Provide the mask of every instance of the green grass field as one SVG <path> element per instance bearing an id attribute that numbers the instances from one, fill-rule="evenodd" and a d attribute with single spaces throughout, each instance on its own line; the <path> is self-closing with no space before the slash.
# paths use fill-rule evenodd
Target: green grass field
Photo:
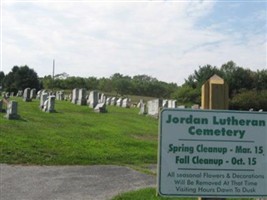
<path id="1" fill-rule="evenodd" d="M 134 165 L 138 166 L 157 162 L 157 143 L 158 121 L 150 117 L 139 115 L 139 109 L 135 108 L 128 109 L 112 106 L 107 107 L 109 113 L 95 113 L 92 109 L 87 106 L 78 106 L 66 101 L 56 101 L 55 109 L 57 113 L 45 113 L 39 109 L 39 100 L 34 100 L 31 102 L 23 102 L 21 98 L 13 97 L 18 103 L 18 114 L 22 117 L 18 120 L 8 120 L 4 118 L 5 113 L 0 114 L 0 163 L 17 164 L 59 165 L 109 164 L 128 165 Z"/>
<path id="2" fill-rule="evenodd" d="M 196 200 L 199 198 L 181 197 L 178 198 L 170 197 L 171 198 L 158 196 L 156 194 L 156 189 L 154 188 L 144 188 L 146 189 L 141 189 L 136 191 L 132 191 L 121 194 L 118 195 L 112 198 L 112 200 Z M 228 198 L 225 200 L 253 200 L 253 198 Z M 212 199 L 217 199 L 215 198 L 209 198 Z M 220 199 L 219 197 L 218 199 Z"/>
<path id="3" fill-rule="evenodd" d="M 127 192 L 116 196 L 111 199 L 114 200 L 197 200 L 197 198 L 172 198 L 156 196 L 156 189 L 154 188 L 145 188 L 140 190 Z"/>

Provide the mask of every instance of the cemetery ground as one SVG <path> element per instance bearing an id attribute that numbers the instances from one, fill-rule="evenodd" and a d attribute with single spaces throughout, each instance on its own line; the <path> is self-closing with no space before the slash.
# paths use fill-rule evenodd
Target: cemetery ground
<path id="1" fill-rule="evenodd" d="M 34 100 L 31 102 L 23 102 L 21 98 L 11 97 L 18 102 L 18 113 L 20 116 L 20 120 L 8 120 L 4 118 L 4 113 L 1 113 L 0 121 L 1 149 L 1 155 L 0 162 L 10 164 L 18 164 L 57 165 L 82 165 L 103 164 L 126 165 L 142 166 L 146 164 L 156 164 L 157 160 L 157 120 L 146 116 L 138 115 L 139 110 L 136 108 L 127 109 L 114 106 L 108 106 L 108 113 L 96 113 L 87 106 L 78 106 L 66 101 L 56 101 L 56 113 L 46 113 L 41 111 L 39 107 L 39 100 Z"/>
<path id="2" fill-rule="evenodd" d="M 132 108 L 128 109 L 114 106 L 107 106 L 108 113 L 95 113 L 92 108 L 85 106 L 79 106 L 66 101 L 56 101 L 56 113 L 50 113 L 42 112 L 39 107 L 39 100 L 34 100 L 31 102 L 24 102 L 21 98 L 13 97 L 9 100 L 14 100 L 18 102 L 18 113 L 21 119 L 15 120 L 8 120 L 4 118 L 5 113 L 0 113 L 0 163 L 23 166 L 63 166 L 110 165 L 127 166 L 146 173 L 155 175 L 155 171 L 150 170 L 151 165 L 156 165 L 157 161 L 158 120 L 153 118 L 138 114 L 139 108 Z M 155 188 L 148 188 L 119 195 L 113 198 L 114 200 L 169 199 L 167 198 L 156 197 L 156 192 Z M 197 199 L 195 198 L 181 198 L 184 199 Z"/>

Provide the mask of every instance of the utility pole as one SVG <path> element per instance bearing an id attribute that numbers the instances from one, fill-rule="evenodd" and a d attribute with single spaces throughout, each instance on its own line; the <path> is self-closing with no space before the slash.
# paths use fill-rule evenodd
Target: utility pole
<path id="1" fill-rule="evenodd" d="M 55 73 L 54 75 L 55 71 L 55 59 L 53 59 L 53 71 L 52 78 L 54 81 L 54 77 Z"/>
<path id="2" fill-rule="evenodd" d="M 54 87 L 54 83 L 55 69 L 55 59 L 53 59 L 53 66 L 52 79 L 52 92 Z"/>

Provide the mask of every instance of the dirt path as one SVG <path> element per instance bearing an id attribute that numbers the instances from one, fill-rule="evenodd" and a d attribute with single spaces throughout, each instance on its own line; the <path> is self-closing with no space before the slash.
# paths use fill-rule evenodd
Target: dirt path
<path id="1" fill-rule="evenodd" d="M 107 165 L 87 166 L 30 166 L 12 165 L 0 164 L 0 200 L 107 200 L 122 192 L 147 187 L 155 187 L 156 183 L 156 176 L 143 174 L 127 167 Z"/>

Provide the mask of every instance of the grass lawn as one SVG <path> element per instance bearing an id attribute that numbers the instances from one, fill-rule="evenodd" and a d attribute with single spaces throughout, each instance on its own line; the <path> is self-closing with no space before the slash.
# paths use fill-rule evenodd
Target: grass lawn
<path id="1" fill-rule="evenodd" d="M 112 200 L 197 200 L 198 198 L 181 197 L 177 198 L 171 197 L 165 197 L 157 196 L 156 193 L 156 189 L 154 188 L 144 188 L 146 189 L 141 189 L 136 191 L 132 191 L 121 194 L 118 195 L 112 198 Z M 226 198 L 226 200 L 256 200 L 253 198 Z"/>
<path id="2" fill-rule="evenodd" d="M 197 198 L 172 198 L 156 196 L 156 189 L 154 188 L 146 188 L 144 189 L 139 190 L 135 191 L 132 191 L 118 195 L 112 198 L 112 200 L 197 200 Z"/>
<path id="3" fill-rule="evenodd" d="M 158 123 L 156 119 L 138 114 L 139 109 L 135 108 L 127 109 L 114 106 L 107 107 L 109 113 L 94 113 L 92 109 L 87 106 L 78 106 L 66 101 L 56 101 L 55 109 L 57 113 L 48 113 L 42 112 L 39 108 L 39 100 L 34 100 L 31 102 L 25 102 L 20 98 L 15 97 L 11 99 L 18 101 L 18 114 L 22 117 L 18 120 L 8 120 L 4 117 L 5 113 L 0 113 L 0 163 L 17 164 L 59 165 L 71 165 L 104 164 L 133 165 L 138 166 L 157 162 L 157 145 Z"/>

